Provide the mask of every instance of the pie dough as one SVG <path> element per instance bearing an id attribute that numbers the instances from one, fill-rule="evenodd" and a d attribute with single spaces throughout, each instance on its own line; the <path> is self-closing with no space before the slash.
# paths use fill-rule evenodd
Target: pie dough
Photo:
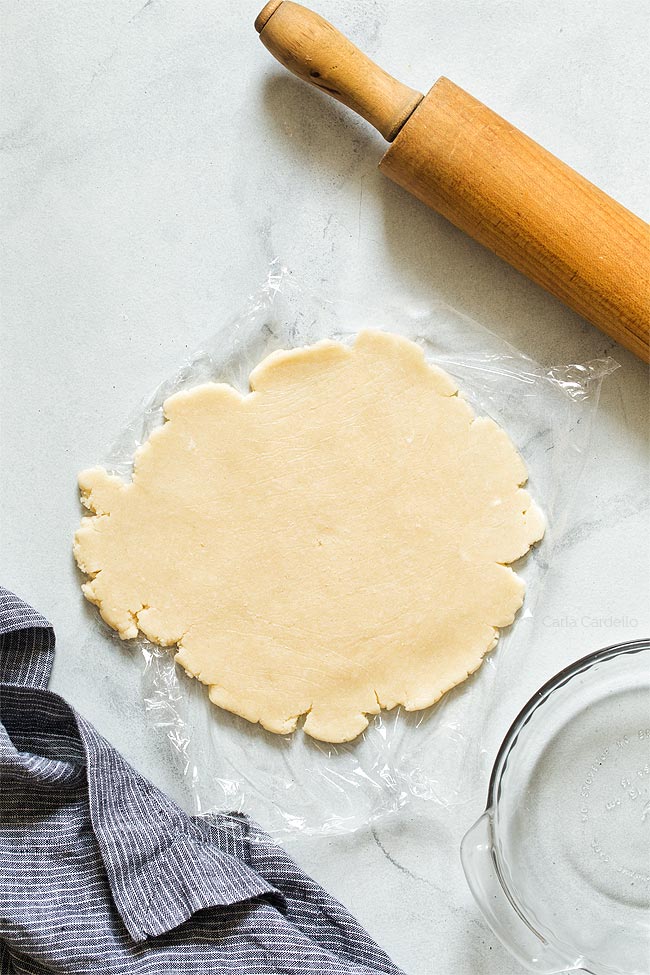
<path id="1" fill-rule="evenodd" d="M 248 396 L 225 384 L 210 383 L 174 395 L 163 405 L 167 420 L 137 451 L 129 484 L 97 467 L 80 474 L 82 501 L 95 515 L 83 519 L 73 547 L 79 567 L 91 577 L 82 590 L 124 640 L 141 633 L 156 644 L 178 647 L 175 658 L 188 674 L 208 685 L 211 702 L 279 734 L 291 733 L 305 714 L 304 732 L 326 742 L 351 741 L 367 727 L 369 716 L 401 704 L 408 710 L 425 709 L 476 670 L 523 602 L 524 583 L 508 566 L 544 535 L 543 516 L 524 489 L 526 467 L 505 432 L 489 418 L 476 418 L 449 375 L 425 362 L 421 348 L 399 336 L 364 330 L 351 347 L 331 341 L 270 355 L 251 373 Z"/>

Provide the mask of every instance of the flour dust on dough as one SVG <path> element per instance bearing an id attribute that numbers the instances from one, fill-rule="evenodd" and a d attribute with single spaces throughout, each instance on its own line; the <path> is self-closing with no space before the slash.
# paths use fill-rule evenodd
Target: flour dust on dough
<path id="1" fill-rule="evenodd" d="M 173 395 L 164 405 L 166 420 L 135 453 L 132 481 L 127 483 L 98 467 L 79 475 L 83 502 L 95 515 L 84 518 L 75 538 L 75 560 L 90 577 L 83 592 L 124 640 L 141 633 L 156 644 L 178 647 L 175 658 L 188 674 L 208 685 L 211 702 L 279 734 L 291 733 L 305 714 L 304 732 L 326 742 L 354 740 L 381 708 L 425 709 L 473 672 L 522 604 L 524 584 L 508 566 L 544 535 L 543 517 L 525 490 L 526 467 L 505 432 L 487 417 L 476 418 L 449 375 L 427 364 L 419 347 L 400 337 L 370 330 L 362 332 L 351 347 L 331 341 L 270 355 L 251 373 L 248 396 L 225 384 L 207 384 Z"/>

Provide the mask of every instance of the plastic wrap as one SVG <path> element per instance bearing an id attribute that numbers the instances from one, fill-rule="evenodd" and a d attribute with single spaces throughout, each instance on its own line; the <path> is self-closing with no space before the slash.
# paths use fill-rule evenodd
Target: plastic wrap
<path id="1" fill-rule="evenodd" d="M 289 736 L 276 736 L 210 704 L 205 686 L 189 678 L 174 664 L 173 653 L 139 638 L 136 642 L 144 661 L 142 684 L 144 705 L 151 723 L 164 731 L 190 785 L 197 814 L 232 809 L 250 814 L 274 835 L 351 831 L 417 797 L 450 808 L 471 798 L 484 784 L 479 716 L 488 712 L 499 660 L 517 635 L 517 622 L 502 632 L 496 650 L 487 656 L 478 672 L 427 710 L 409 713 L 400 707 L 377 715 L 358 739 L 345 745 L 328 745 L 309 738 L 300 730 Z M 175 392 L 208 381 L 225 381 L 247 392 L 249 372 L 272 350 L 307 345 L 326 337 L 349 342 L 360 328 L 372 326 L 404 335 L 422 345 L 426 356 L 451 374 L 478 415 L 488 415 L 506 430 L 528 464 L 530 493 L 547 515 L 548 529 L 544 541 L 514 566 L 527 583 L 527 596 L 519 616 L 531 616 L 556 543 L 562 533 L 572 493 L 583 467 L 602 379 L 618 365 L 610 358 L 546 369 L 442 302 L 426 307 L 374 307 L 346 301 L 330 301 L 303 288 L 286 269 L 273 263 L 265 284 L 233 319 L 224 323 L 175 375 L 160 385 L 137 412 L 105 460 L 108 469 L 128 479 L 135 450 L 163 420 L 162 403 Z"/>

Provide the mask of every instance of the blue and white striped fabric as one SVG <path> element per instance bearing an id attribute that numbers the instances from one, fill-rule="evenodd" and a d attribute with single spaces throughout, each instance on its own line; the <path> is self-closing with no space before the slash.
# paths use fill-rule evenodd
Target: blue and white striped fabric
<path id="1" fill-rule="evenodd" d="M 240 814 L 193 819 L 133 770 L 97 731 L 58 696 L 46 690 L 54 654 L 54 634 L 47 621 L 6 590 L 0 590 L 0 973 L 101 973 L 252 975 L 366 975 L 373 972 L 399 975 L 399 971 L 344 908 L 304 874 L 256 825 Z"/>

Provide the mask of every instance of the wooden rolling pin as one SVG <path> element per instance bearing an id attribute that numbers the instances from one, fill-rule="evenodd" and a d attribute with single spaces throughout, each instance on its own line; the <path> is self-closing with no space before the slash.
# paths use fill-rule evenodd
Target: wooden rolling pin
<path id="1" fill-rule="evenodd" d="M 445 77 L 440 78 L 425 97 L 385 73 L 322 17 L 290 0 L 270 0 L 254 23 L 266 48 L 293 73 L 336 98 L 370 122 L 391 143 L 379 167 L 389 177 L 647 362 L 649 358 L 650 285 L 650 226 Z"/>

